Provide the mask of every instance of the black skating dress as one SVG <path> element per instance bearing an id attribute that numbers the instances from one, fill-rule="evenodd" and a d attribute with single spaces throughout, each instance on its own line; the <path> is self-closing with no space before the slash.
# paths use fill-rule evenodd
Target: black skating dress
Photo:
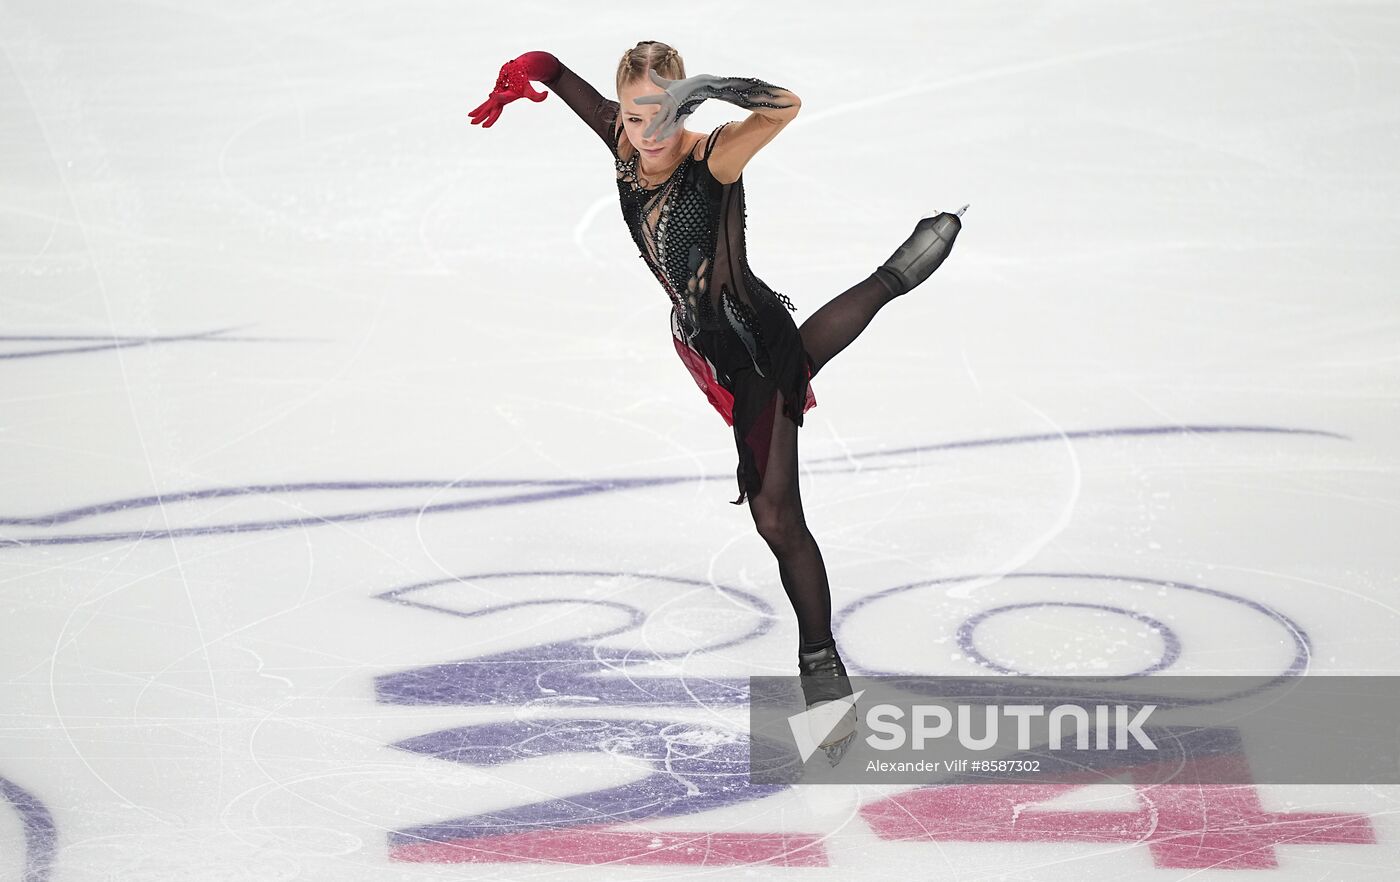
<path id="1" fill-rule="evenodd" d="M 712 405 L 733 429 L 738 455 L 739 504 L 760 491 L 766 467 L 772 430 L 777 413 L 778 391 L 782 391 L 783 415 L 801 427 L 804 412 L 816 404 L 809 382 L 815 367 L 788 312 L 795 308 L 786 297 L 775 292 L 753 273 L 746 260 L 743 178 L 726 185 L 710 173 L 708 160 L 724 124 L 712 131 L 698 160 L 693 146 L 667 180 L 651 188 L 643 188 L 637 178 L 638 153 L 628 145 L 623 159 L 618 102 L 608 100 L 561 63 L 558 79 L 548 84 L 602 139 L 613 155 L 622 214 L 640 253 L 672 301 L 671 330 L 678 354 Z"/>

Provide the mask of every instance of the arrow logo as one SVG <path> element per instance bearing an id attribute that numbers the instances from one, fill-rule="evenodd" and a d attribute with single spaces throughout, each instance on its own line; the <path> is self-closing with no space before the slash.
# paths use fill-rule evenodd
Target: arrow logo
<path id="1" fill-rule="evenodd" d="M 804 711 L 788 717 L 788 722 L 801 758 L 804 763 L 819 749 L 829 750 L 842 739 L 847 739 L 854 734 L 854 703 L 866 690 L 862 690 L 836 700 L 820 702 Z M 853 718 L 848 725 L 849 731 L 841 733 L 837 738 L 831 737 L 835 728 L 849 717 Z"/>

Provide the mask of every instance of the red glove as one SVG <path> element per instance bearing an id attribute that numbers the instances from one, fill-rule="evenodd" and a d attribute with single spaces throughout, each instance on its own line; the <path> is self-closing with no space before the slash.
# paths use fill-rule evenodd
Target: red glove
<path id="1" fill-rule="evenodd" d="M 471 112 L 471 122 L 489 129 L 499 117 L 505 105 L 522 97 L 538 102 L 543 101 L 549 93 L 536 90 L 531 84 L 531 80 L 550 83 L 560 74 L 560 63 L 551 53 L 535 51 L 527 53 L 501 66 L 495 87 L 486 100 Z"/>

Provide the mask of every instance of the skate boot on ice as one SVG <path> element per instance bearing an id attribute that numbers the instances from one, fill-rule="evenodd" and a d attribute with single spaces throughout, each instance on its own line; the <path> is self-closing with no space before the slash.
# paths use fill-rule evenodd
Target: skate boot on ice
<path id="1" fill-rule="evenodd" d="M 800 681 L 806 705 L 809 710 L 817 705 L 846 698 L 853 694 L 844 665 L 832 639 L 826 646 L 805 652 L 798 650 Z M 849 710 L 818 745 L 832 766 L 837 765 L 844 756 L 856 733 L 856 709 L 853 701 Z"/>
<path id="2" fill-rule="evenodd" d="M 941 264 L 948 255 L 961 228 L 961 216 L 969 206 L 965 205 L 955 214 L 945 212 L 921 220 L 911 235 L 880 268 L 881 274 L 899 294 L 907 293 L 928 278 Z"/>

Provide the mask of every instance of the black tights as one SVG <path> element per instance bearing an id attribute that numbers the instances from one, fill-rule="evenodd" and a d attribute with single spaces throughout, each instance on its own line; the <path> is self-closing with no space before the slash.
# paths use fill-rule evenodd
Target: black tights
<path id="1" fill-rule="evenodd" d="M 758 531 L 777 558 L 781 581 L 796 612 L 801 643 L 809 648 L 831 639 L 831 595 L 825 566 L 819 547 L 806 524 L 800 497 L 798 462 L 798 426 L 782 415 L 783 396 L 778 392 L 769 456 L 760 493 L 749 497 L 749 507 Z M 814 374 L 864 330 L 879 309 L 898 295 L 878 272 L 833 298 L 810 317 L 800 328 L 803 344 L 814 363 Z"/>

